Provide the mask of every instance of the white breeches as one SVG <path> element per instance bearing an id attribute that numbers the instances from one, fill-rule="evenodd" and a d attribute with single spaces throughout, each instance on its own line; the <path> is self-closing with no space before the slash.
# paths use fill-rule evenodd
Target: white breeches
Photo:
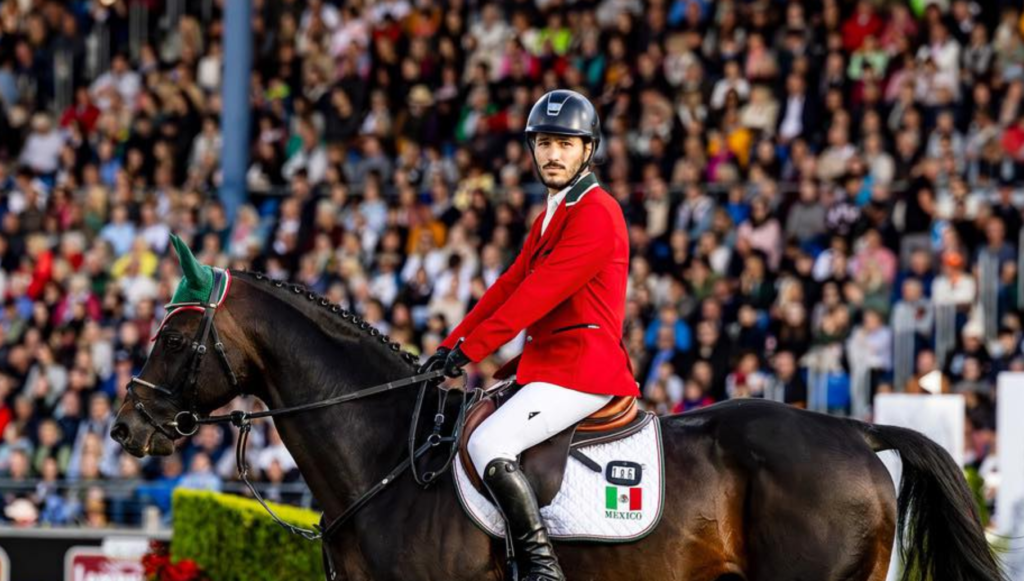
<path id="1" fill-rule="evenodd" d="M 534 382 L 526 385 L 480 425 L 472 435 L 468 445 L 469 453 L 478 472 L 482 477 L 487 465 L 493 460 L 499 458 L 514 460 L 525 450 L 546 440 L 599 410 L 611 400 L 613 396 L 586 393 L 543 382 Z"/>

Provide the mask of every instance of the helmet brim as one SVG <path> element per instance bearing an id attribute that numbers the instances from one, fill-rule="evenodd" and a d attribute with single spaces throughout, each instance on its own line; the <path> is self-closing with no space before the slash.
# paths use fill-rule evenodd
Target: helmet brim
<path id="1" fill-rule="evenodd" d="M 593 139 L 593 135 L 589 131 L 570 129 L 564 127 L 552 125 L 535 125 L 533 126 L 527 126 L 524 132 L 527 136 L 542 133 L 556 135 L 575 136 Z"/>

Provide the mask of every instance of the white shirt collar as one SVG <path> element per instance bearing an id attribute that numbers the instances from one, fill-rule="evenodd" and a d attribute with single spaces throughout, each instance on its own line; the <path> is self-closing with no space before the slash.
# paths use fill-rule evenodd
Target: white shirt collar
<path id="1" fill-rule="evenodd" d="M 556 207 L 561 204 L 562 201 L 566 196 L 571 187 L 567 187 L 556 194 L 549 194 L 547 198 L 547 202 L 548 208 Z"/>

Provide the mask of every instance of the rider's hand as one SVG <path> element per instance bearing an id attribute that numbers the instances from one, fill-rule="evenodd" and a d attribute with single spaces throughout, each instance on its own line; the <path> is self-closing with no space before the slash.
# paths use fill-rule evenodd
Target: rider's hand
<path id="1" fill-rule="evenodd" d="M 420 374 L 439 369 L 443 367 L 451 350 L 449 348 L 441 346 L 437 348 L 436 352 L 427 359 L 420 367 L 417 373 Z"/>
<path id="2" fill-rule="evenodd" d="M 447 377 L 454 378 L 461 376 L 465 372 L 461 369 L 466 365 L 472 361 L 462 352 L 460 347 L 456 346 L 448 355 L 444 367 L 444 372 Z"/>

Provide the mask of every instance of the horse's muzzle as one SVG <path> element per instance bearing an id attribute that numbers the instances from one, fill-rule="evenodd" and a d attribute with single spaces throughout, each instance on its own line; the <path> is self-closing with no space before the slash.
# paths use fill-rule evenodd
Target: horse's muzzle
<path id="1" fill-rule="evenodd" d="M 123 446 L 125 445 L 130 436 L 130 431 L 126 423 L 119 421 L 117 421 L 111 430 L 110 437 Z"/>

